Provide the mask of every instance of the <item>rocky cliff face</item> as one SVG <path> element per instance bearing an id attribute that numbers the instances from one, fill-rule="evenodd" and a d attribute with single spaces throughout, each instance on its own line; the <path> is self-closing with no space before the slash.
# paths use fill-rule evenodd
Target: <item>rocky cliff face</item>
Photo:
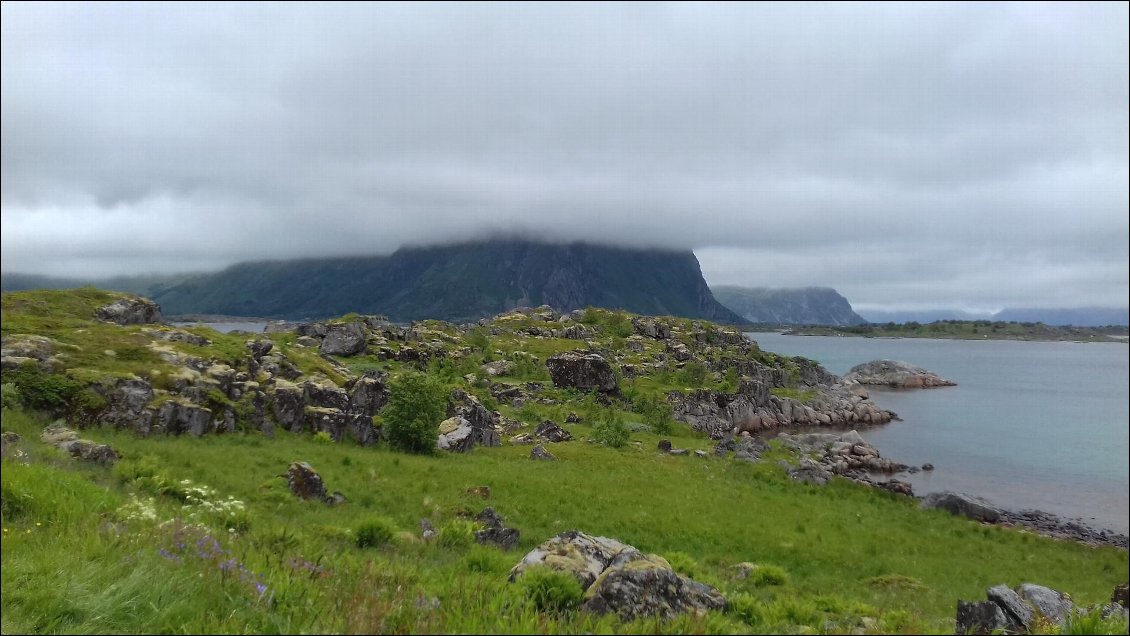
<path id="1" fill-rule="evenodd" d="M 479 242 L 445 246 L 404 248 L 387 257 L 346 258 L 240 264 L 214 274 L 200 276 L 151 292 L 168 314 L 204 313 L 292 318 L 324 317 L 353 312 L 386 315 L 397 321 L 431 318 L 455 321 L 472 321 L 520 306 L 550 305 L 564 311 L 592 306 L 627 310 L 635 313 L 699 318 L 735 324 L 745 321 L 718 303 L 702 277 L 697 259 L 691 251 L 619 248 L 578 243 L 559 245 L 512 240 Z"/>
<path id="2" fill-rule="evenodd" d="M 867 321 L 855 313 L 847 300 L 833 289 L 816 287 L 804 288 L 748 288 L 732 286 L 717 286 L 712 289 L 719 302 L 750 322 L 774 324 L 844 326 L 863 324 Z"/>

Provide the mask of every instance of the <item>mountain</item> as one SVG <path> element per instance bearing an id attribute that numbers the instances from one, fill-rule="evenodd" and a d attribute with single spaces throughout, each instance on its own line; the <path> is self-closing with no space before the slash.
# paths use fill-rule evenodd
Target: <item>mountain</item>
<path id="1" fill-rule="evenodd" d="M 519 306 L 549 305 L 564 311 L 592 306 L 626 310 L 634 313 L 708 319 L 728 323 L 744 323 L 740 317 L 718 303 L 703 279 L 696 256 L 689 250 L 639 249 L 582 244 L 547 244 L 517 240 L 496 240 L 440 246 L 402 248 L 388 256 L 292 260 L 240 263 L 215 273 L 186 277 L 171 284 L 157 282 L 142 292 L 161 304 L 165 314 L 218 314 L 297 319 L 326 317 L 352 312 L 384 315 L 399 321 L 429 318 L 469 322 Z"/>
<path id="2" fill-rule="evenodd" d="M 717 286 L 712 289 L 719 302 L 747 320 L 756 323 L 808 325 L 846 326 L 862 324 L 867 322 L 853 311 L 849 302 L 833 289 L 822 287 L 794 288 L 749 288 L 733 286 Z"/>
<path id="3" fill-rule="evenodd" d="M 1041 308 L 1008 308 L 1004 309 L 993 316 L 993 321 L 1041 322 L 1048 325 L 1059 326 L 1064 326 L 1068 325 L 1086 327 L 1094 327 L 1112 325 L 1130 325 L 1130 308 L 1085 307 L 1083 308 L 1053 309 Z"/>

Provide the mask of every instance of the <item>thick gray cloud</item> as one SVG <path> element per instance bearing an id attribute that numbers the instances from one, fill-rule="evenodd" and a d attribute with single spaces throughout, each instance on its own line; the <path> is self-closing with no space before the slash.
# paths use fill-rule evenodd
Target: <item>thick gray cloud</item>
<path id="1" fill-rule="evenodd" d="M 1125 305 L 1130 284 L 1128 242 L 1130 102 L 1127 4 L 729 4 L 193 5 L 4 4 L 2 11 L 2 255 L 4 271 L 91 275 L 213 269 L 239 260 L 388 252 L 405 243 L 438 242 L 503 233 L 696 249 L 709 282 L 758 286 L 832 285 L 861 307 Z"/>

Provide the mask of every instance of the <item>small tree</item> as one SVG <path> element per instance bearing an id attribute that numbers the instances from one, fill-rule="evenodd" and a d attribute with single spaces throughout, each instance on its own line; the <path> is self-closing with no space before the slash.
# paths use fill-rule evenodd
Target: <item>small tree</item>
<path id="1" fill-rule="evenodd" d="M 407 452 L 427 454 L 435 451 L 438 435 L 438 425 L 445 417 L 447 396 L 444 386 L 426 374 L 407 371 L 391 380 L 389 403 L 381 413 L 391 448 Z"/>

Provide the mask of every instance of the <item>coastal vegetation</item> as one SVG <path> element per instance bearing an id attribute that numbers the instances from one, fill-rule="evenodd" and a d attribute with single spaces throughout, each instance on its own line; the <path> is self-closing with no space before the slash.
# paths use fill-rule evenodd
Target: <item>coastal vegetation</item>
<path id="1" fill-rule="evenodd" d="M 787 466 L 804 460 L 800 452 L 773 441 L 757 462 L 714 451 L 717 440 L 688 423 L 682 400 L 705 390 L 713 397 L 757 389 L 756 383 L 727 371 L 741 363 L 778 383 L 759 403 L 819 406 L 827 392 L 810 362 L 765 352 L 711 323 L 590 309 L 564 321 L 546 309 L 508 313 L 472 326 L 429 321 L 403 326 L 363 315 L 264 334 L 221 334 L 205 327 L 173 329 L 158 323 L 118 324 L 97 319 L 100 309 L 121 296 L 87 288 L 68 292 L 25 292 L 3 295 L 3 469 L 0 475 L 3 633 L 330 633 L 953 633 L 955 601 L 982 598 L 987 586 L 1035 582 L 1068 592 L 1080 607 L 1104 602 L 1127 575 L 1127 551 L 1054 539 L 920 508 L 916 499 L 837 478 L 822 486 L 791 479 Z M 678 574 L 714 587 L 728 599 L 725 609 L 628 620 L 582 609 L 584 597 L 574 578 L 534 568 L 512 583 L 507 575 L 528 551 L 553 536 L 574 529 L 624 542 L 664 558 Z M 488 413 L 506 438 L 532 433 L 549 419 L 573 440 L 545 444 L 556 460 L 532 462 L 529 445 L 481 442 L 461 454 L 434 450 L 435 425 L 453 409 L 474 425 Z M 53 423 L 80 429 L 83 437 L 114 450 L 116 463 L 83 462 L 45 440 Z M 286 475 L 296 461 L 315 468 L 328 489 L 344 495 L 336 505 L 295 496 Z M 560 367 L 546 363 L 577 351 L 576 365 L 614 358 L 619 364 L 579 378 L 594 386 L 561 386 Z M 487 506 L 521 533 L 514 549 L 479 542 Z M 1061 629 L 1125 630 L 1125 624 L 1087 616 Z M 352 347 L 350 325 L 364 324 L 362 347 Z M 706 451 L 681 456 L 657 450 L 665 440 L 669 447 Z M 306 405 L 293 413 L 279 406 L 297 395 Z M 315 427 L 349 413 L 348 424 Z M 144 396 L 132 407 L 123 396 Z"/>

